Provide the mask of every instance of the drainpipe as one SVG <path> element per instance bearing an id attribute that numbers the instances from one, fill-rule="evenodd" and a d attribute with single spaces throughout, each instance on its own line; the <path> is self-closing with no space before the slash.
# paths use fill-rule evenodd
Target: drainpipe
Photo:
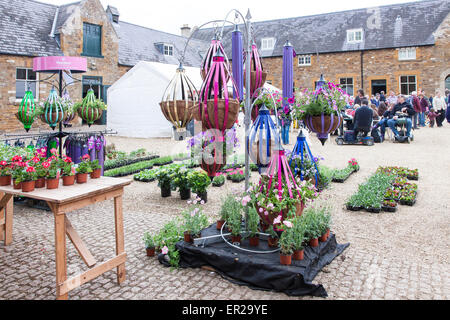
<path id="1" fill-rule="evenodd" d="M 361 57 L 361 64 L 360 62 L 361 68 L 361 89 L 365 90 L 364 89 L 364 62 L 363 57 L 364 51 L 362 50 L 360 55 Z"/>

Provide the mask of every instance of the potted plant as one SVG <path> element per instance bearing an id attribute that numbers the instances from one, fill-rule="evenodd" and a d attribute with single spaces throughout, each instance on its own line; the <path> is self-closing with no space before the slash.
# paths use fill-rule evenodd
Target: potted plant
<path id="1" fill-rule="evenodd" d="M 99 163 L 99 160 L 95 160 L 90 162 L 90 166 L 92 171 L 90 175 L 91 179 L 97 179 L 101 177 L 101 173 L 102 167 Z"/>
<path id="2" fill-rule="evenodd" d="M 155 243 L 154 238 L 150 233 L 146 232 L 144 234 L 144 238 L 143 238 L 145 245 L 147 256 L 152 257 L 155 255 Z"/>
<path id="3" fill-rule="evenodd" d="M 75 104 L 73 108 L 74 112 L 78 112 L 78 114 L 82 119 L 86 121 L 89 126 L 90 126 L 97 120 L 102 116 L 103 111 L 107 109 L 106 104 L 100 99 L 96 98 L 93 90 L 89 89 L 85 98 L 80 102 Z"/>
<path id="4" fill-rule="evenodd" d="M 352 169 L 353 169 L 354 172 L 358 172 L 360 170 L 360 166 L 355 158 L 353 158 L 349 161 L 348 162 L 348 166 Z"/>
<path id="5" fill-rule="evenodd" d="M 237 169 L 232 171 L 227 175 L 227 179 L 231 180 L 234 183 L 239 183 L 245 180 L 245 175 L 243 171 L 244 170 L 237 170 Z"/>
<path id="6" fill-rule="evenodd" d="M 171 187 L 172 189 L 171 181 L 171 177 L 172 169 L 168 168 L 161 168 L 161 169 L 157 171 L 155 175 L 158 181 L 158 185 L 161 189 L 161 195 L 163 198 L 170 197 L 171 195 Z"/>
<path id="7" fill-rule="evenodd" d="M 200 237 L 201 233 L 201 230 L 208 226 L 208 219 L 202 211 L 201 205 L 196 205 L 192 206 L 187 210 L 183 213 L 184 223 L 184 231 L 185 229 L 184 236 L 185 242 L 192 243 L 194 238 Z"/>
<path id="8" fill-rule="evenodd" d="M 304 219 L 300 217 L 295 217 L 293 221 L 293 259 L 299 261 L 304 259 L 304 248 L 305 234 L 306 226 L 304 222 Z"/>
<path id="9" fill-rule="evenodd" d="M 284 231 L 283 231 L 279 240 L 280 254 L 280 263 L 283 265 L 291 265 L 294 245 L 294 232 L 293 225 L 290 221 L 286 220 L 283 223 Z"/>
<path id="10" fill-rule="evenodd" d="M 193 172 L 189 172 L 188 177 L 189 183 L 193 192 L 197 194 L 197 196 L 201 198 L 206 204 L 207 200 L 207 189 L 210 184 L 211 184 L 211 180 L 205 172 L 201 171 L 191 171 Z"/>
<path id="11" fill-rule="evenodd" d="M 384 200 L 383 202 L 382 209 L 387 212 L 396 212 L 397 210 L 397 202 L 394 200 Z"/>
<path id="12" fill-rule="evenodd" d="M 46 182 L 47 188 L 48 189 L 57 189 L 59 186 L 59 168 L 56 161 L 53 161 L 48 169 Z"/>
<path id="13" fill-rule="evenodd" d="M 60 160 L 59 166 L 61 170 L 61 173 L 63 181 L 63 186 L 70 186 L 74 185 L 75 181 L 75 168 L 73 167 L 73 163 L 71 158 L 69 157 L 64 157 L 64 159 Z"/>
<path id="14" fill-rule="evenodd" d="M 0 161 L 0 186 L 10 186 L 11 184 L 11 166 L 5 161 Z"/>
<path id="15" fill-rule="evenodd" d="M 253 206 L 251 206 L 248 211 L 247 218 L 247 224 L 246 222 L 250 246 L 257 247 L 259 244 L 259 237 L 258 233 L 259 223 L 260 218 L 256 210 Z"/>
<path id="16" fill-rule="evenodd" d="M 274 248 L 278 247 L 279 236 L 278 235 L 273 226 L 269 226 L 265 231 L 265 233 L 269 235 L 268 238 L 268 245 L 270 248 Z"/>
<path id="17" fill-rule="evenodd" d="M 220 187 L 224 185 L 225 184 L 225 180 L 226 180 L 224 175 L 221 174 L 213 178 L 212 183 L 213 186 L 216 187 Z"/>
<path id="18" fill-rule="evenodd" d="M 35 184 L 35 188 L 44 188 L 46 183 L 46 181 L 45 181 L 48 171 L 49 166 L 50 168 L 50 163 L 46 161 L 41 160 L 38 156 L 35 156 L 32 160 L 35 164 L 37 179 Z"/>
<path id="19" fill-rule="evenodd" d="M 80 158 L 83 160 L 79 163 L 76 169 L 76 180 L 78 184 L 82 184 L 86 183 L 88 178 L 88 174 L 92 172 L 92 170 L 90 164 L 90 156 L 87 154 Z"/>
<path id="20" fill-rule="evenodd" d="M 319 245 L 319 239 L 318 239 L 321 234 L 320 234 L 318 216 L 316 213 L 316 209 L 312 208 L 306 209 L 304 215 L 305 223 L 307 227 L 305 231 L 306 238 L 309 240 L 309 245 L 312 247 L 318 247 Z"/>
<path id="21" fill-rule="evenodd" d="M 319 241 L 322 242 L 326 242 L 328 238 L 330 233 L 331 217 L 330 208 L 326 207 L 319 207 L 317 212 L 318 226 L 320 234 Z"/>
<path id="22" fill-rule="evenodd" d="M 35 182 L 37 179 L 36 169 L 28 164 L 28 165 L 21 170 L 16 180 L 17 183 L 21 183 L 22 188 L 22 192 L 31 192 L 35 190 Z"/>
<path id="23" fill-rule="evenodd" d="M 170 175 L 171 185 L 174 190 L 178 188 L 180 195 L 181 200 L 187 200 L 191 198 L 191 194 L 190 183 L 188 177 L 188 173 L 191 171 L 184 166 L 178 166 L 173 169 Z"/>
<path id="24" fill-rule="evenodd" d="M 221 230 L 224 223 L 228 220 L 230 213 L 239 210 L 240 203 L 236 200 L 234 195 L 230 194 L 228 194 L 225 199 L 222 200 L 221 208 L 220 213 L 220 218 L 217 222 L 216 224 L 217 230 Z"/>
<path id="25" fill-rule="evenodd" d="M 65 115 L 66 110 L 64 109 L 66 105 L 62 103 L 62 99 L 58 95 L 55 89 L 51 88 L 48 99 L 44 102 L 37 108 L 36 113 L 40 118 L 42 122 L 47 124 L 54 130 L 58 124 L 64 120 L 66 116 Z"/>
<path id="26" fill-rule="evenodd" d="M 19 180 L 20 175 L 21 177 L 22 172 L 27 165 L 23 160 L 22 156 L 17 155 L 12 158 L 11 172 L 11 176 L 13 180 L 13 186 L 15 190 L 23 189 L 22 188 L 22 184 Z"/>
<path id="27" fill-rule="evenodd" d="M 236 245 L 240 245 L 242 237 L 241 236 L 242 216 L 242 212 L 241 214 L 242 209 L 240 206 L 236 205 L 237 206 L 234 206 L 232 211 L 229 212 L 228 217 L 227 223 L 229 227 L 231 230 L 231 242 Z"/>

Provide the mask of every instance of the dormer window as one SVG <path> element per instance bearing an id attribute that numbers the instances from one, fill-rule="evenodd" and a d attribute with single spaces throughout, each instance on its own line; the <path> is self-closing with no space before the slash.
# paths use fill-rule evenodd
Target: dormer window
<path id="1" fill-rule="evenodd" d="M 298 57 L 298 66 L 310 66 L 311 64 L 311 55 L 303 55 Z"/>
<path id="2" fill-rule="evenodd" d="M 262 38 L 261 41 L 261 50 L 273 50 L 275 45 L 275 38 Z"/>
<path id="3" fill-rule="evenodd" d="M 398 60 L 402 61 L 407 60 L 416 60 L 416 48 L 400 48 L 398 52 Z"/>
<path id="4" fill-rule="evenodd" d="M 363 29 L 353 29 L 351 30 L 347 30 L 347 42 L 350 43 L 359 43 L 363 41 Z"/>
<path id="5" fill-rule="evenodd" d="M 167 56 L 173 56 L 173 45 L 165 44 L 164 45 L 164 55 Z"/>

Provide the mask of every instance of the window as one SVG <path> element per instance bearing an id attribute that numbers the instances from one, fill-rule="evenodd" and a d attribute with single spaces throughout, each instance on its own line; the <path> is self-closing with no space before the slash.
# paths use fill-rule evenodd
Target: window
<path id="1" fill-rule="evenodd" d="M 262 38 L 261 41 L 261 50 L 273 50 L 275 45 L 275 39 L 273 38 Z"/>
<path id="2" fill-rule="evenodd" d="M 353 96 L 354 94 L 354 89 L 353 78 L 340 78 L 340 85 L 343 90 L 350 96 Z"/>
<path id="3" fill-rule="evenodd" d="M 405 95 L 409 95 L 414 91 L 416 91 L 417 85 L 417 81 L 416 76 L 401 76 L 400 79 L 400 90 L 401 94 Z"/>
<path id="4" fill-rule="evenodd" d="M 304 56 L 299 56 L 298 59 L 298 65 L 301 66 L 310 66 L 311 64 L 311 56 L 309 55 L 302 55 Z"/>
<path id="5" fill-rule="evenodd" d="M 352 30 L 347 30 L 347 42 L 350 43 L 358 43 L 363 41 L 363 29 L 354 29 Z"/>
<path id="6" fill-rule="evenodd" d="M 415 60 L 416 58 L 416 48 L 401 48 L 400 50 L 399 48 L 398 59 L 401 60 Z"/>
<path id="7" fill-rule="evenodd" d="M 173 56 L 173 46 L 171 45 L 164 44 L 164 55 L 169 56 Z"/>
<path id="8" fill-rule="evenodd" d="M 102 38 L 102 26 L 87 23 L 83 23 L 83 51 L 82 55 L 87 56 L 98 57 L 102 57 L 102 50 L 101 46 Z"/>
<path id="9" fill-rule="evenodd" d="M 32 69 L 18 68 L 16 70 L 16 98 L 18 99 L 22 99 L 25 95 L 26 90 L 27 92 L 28 87 L 32 92 L 35 99 L 37 99 L 37 74 Z"/>

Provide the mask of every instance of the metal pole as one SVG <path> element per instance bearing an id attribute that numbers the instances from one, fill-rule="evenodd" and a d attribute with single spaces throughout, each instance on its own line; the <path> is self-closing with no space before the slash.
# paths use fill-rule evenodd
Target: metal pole
<path id="1" fill-rule="evenodd" d="M 245 105 L 245 116 L 244 120 L 245 128 L 245 191 L 249 190 L 249 175 L 250 171 L 249 156 L 249 146 L 248 135 L 250 127 L 251 121 L 251 96 L 250 92 L 251 82 L 251 54 L 252 50 L 251 21 L 251 17 L 250 10 L 249 8 L 246 16 L 247 32 L 247 47 L 246 54 L 247 52 L 246 63 L 246 89 L 245 94 L 246 98 Z"/>
<path id="2" fill-rule="evenodd" d="M 62 128 L 62 122 L 64 121 L 60 121 L 59 124 L 59 154 L 61 159 L 62 157 L 62 139 L 63 135 Z M 60 70 L 59 73 L 59 97 L 62 98 L 63 92 L 63 77 L 62 70 Z"/>

